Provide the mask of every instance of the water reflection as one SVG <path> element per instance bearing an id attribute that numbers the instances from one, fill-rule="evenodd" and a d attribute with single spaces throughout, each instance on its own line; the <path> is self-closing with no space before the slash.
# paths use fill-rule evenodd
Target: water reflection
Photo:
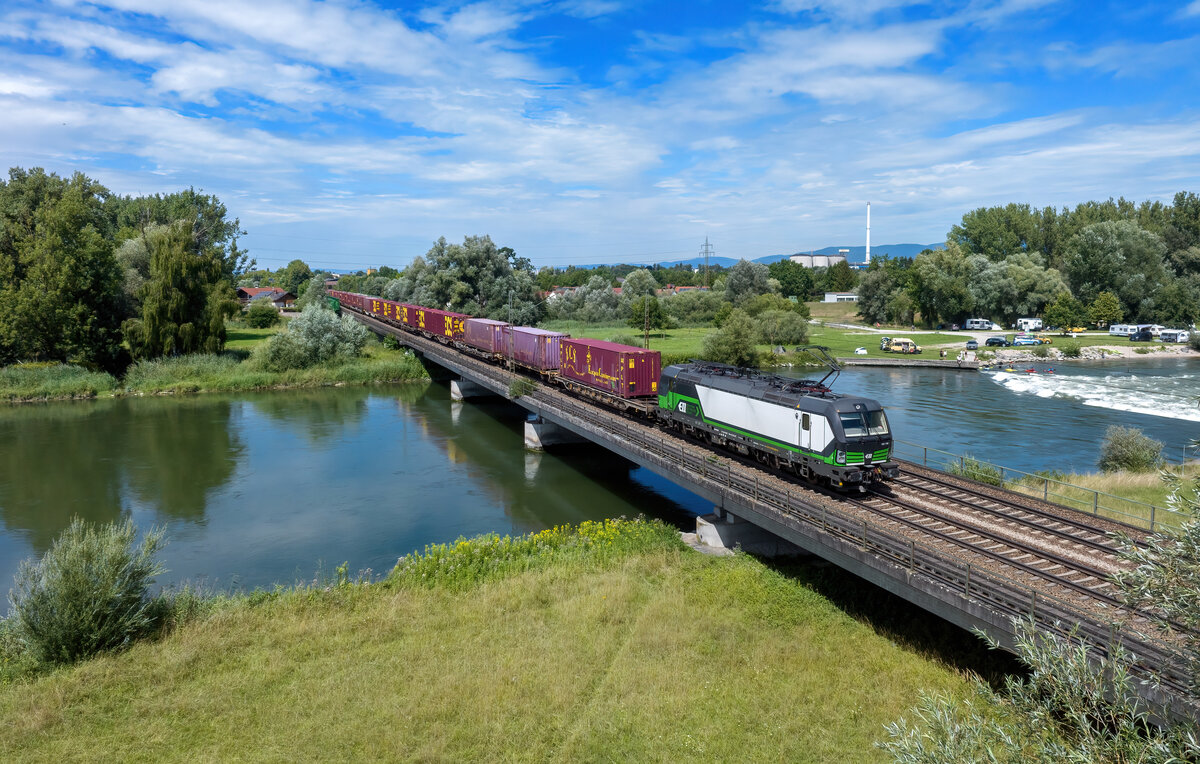
<path id="1" fill-rule="evenodd" d="M 244 450 L 230 424 L 231 410 L 229 399 L 165 399 L 104 401 L 11 408 L 0 411 L 0 521 L 8 530 L 28 537 L 35 551 L 42 552 L 74 515 L 95 523 L 116 520 L 133 502 L 155 506 L 161 523 L 172 520 L 203 521 L 207 493 L 229 481 Z"/>

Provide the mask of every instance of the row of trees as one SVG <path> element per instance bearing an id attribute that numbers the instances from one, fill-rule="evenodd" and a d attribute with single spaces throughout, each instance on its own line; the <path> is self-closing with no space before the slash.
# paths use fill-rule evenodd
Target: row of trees
<path id="1" fill-rule="evenodd" d="M 67 179 L 42 169 L 12 168 L 7 181 L 0 181 L 0 365 L 26 360 L 71 362 L 119 373 L 133 356 L 146 357 L 221 349 L 225 340 L 224 317 L 236 309 L 231 283 L 249 264 L 247 254 L 237 247 L 237 237 L 244 233 L 217 198 L 191 189 L 173 194 L 138 197 L 119 196 L 80 172 Z"/>
<path id="2" fill-rule="evenodd" d="M 951 229 L 945 249 L 924 251 L 914 259 L 880 259 L 872 263 L 859 284 L 860 313 L 871 322 L 910 323 L 918 312 L 925 323 L 958 322 L 970 316 L 988 317 L 1010 326 L 1018 316 L 1046 315 L 1048 323 L 1060 325 L 1128 321 L 1185 326 L 1200 320 L 1200 197 L 1180 191 L 1171 206 L 1152 201 L 1137 205 L 1124 199 L 1080 205 L 1073 210 L 1035 209 L 1025 205 L 983 208 L 968 213 Z"/>

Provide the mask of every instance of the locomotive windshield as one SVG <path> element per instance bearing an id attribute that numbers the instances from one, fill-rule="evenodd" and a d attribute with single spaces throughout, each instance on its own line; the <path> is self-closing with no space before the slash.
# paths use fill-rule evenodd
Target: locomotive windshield
<path id="1" fill-rule="evenodd" d="M 889 429 L 886 414 L 881 410 L 844 413 L 840 414 L 841 423 L 846 437 L 859 437 L 888 435 Z"/>

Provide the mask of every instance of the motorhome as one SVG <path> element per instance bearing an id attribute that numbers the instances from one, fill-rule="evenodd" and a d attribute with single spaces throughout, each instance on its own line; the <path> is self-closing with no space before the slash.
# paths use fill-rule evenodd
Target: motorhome
<path id="1" fill-rule="evenodd" d="M 1041 318 L 1019 318 L 1017 321 L 1017 328 L 1022 332 L 1028 332 L 1040 330 L 1043 328 L 1043 323 Z"/>
<path id="2" fill-rule="evenodd" d="M 922 349 L 911 339 L 907 338 L 894 338 L 888 344 L 886 349 L 888 352 L 908 354 L 922 353 Z"/>
<path id="3" fill-rule="evenodd" d="M 1188 342 L 1190 338 L 1190 334 L 1188 330 L 1163 329 L 1160 333 L 1159 337 L 1160 341 L 1167 343 L 1184 343 Z"/>
<path id="4" fill-rule="evenodd" d="M 1109 328 L 1109 332 L 1110 336 L 1128 337 L 1138 331 L 1138 326 L 1129 324 L 1112 324 Z"/>
<path id="5" fill-rule="evenodd" d="M 977 318 L 966 319 L 964 326 L 965 330 L 991 330 L 993 325 L 991 321 L 987 319 Z"/>

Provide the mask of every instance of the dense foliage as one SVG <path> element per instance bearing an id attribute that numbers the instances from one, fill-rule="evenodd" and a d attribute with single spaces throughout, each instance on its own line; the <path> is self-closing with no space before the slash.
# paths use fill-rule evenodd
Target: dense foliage
<path id="1" fill-rule="evenodd" d="M 267 301 L 257 299 L 246 311 L 244 319 L 246 324 L 253 328 L 267 328 L 278 324 L 281 318 L 277 309 Z"/>
<path id="2" fill-rule="evenodd" d="M 175 194 L 122 198 L 79 172 L 68 179 L 40 169 L 12 168 L 7 181 L 0 181 L 0 365 L 22 360 L 68 362 L 118 373 L 129 361 L 122 342 L 126 339 L 138 354 L 189 352 L 193 348 L 219 348 L 223 342 L 223 331 L 215 317 L 228 311 L 229 285 L 238 271 L 250 265 L 246 254 L 236 246 L 241 227 L 216 198 L 189 189 Z"/>
<path id="3" fill-rule="evenodd" d="M 1179 192 L 1170 206 L 1155 202 L 1136 204 L 1123 199 L 1081 204 L 1072 210 L 1038 209 L 1019 204 L 973 210 L 951 229 L 945 250 L 921 253 L 912 264 L 912 273 L 901 279 L 896 273 L 864 277 L 862 297 L 864 316 L 879 321 L 895 318 L 885 306 L 898 287 L 907 289 L 926 323 L 959 322 L 970 316 L 986 317 L 1010 326 L 1017 317 L 1041 315 L 1064 291 L 1074 298 L 1070 317 L 1056 312 L 1058 318 L 1086 316 L 1090 321 L 1101 325 L 1121 320 L 1186 326 L 1200 319 L 1200 198 L 1191 192 Z"/>
<path id="4" fill-rule="evenodd" d="M 147 533 L 140 544 L 135 546 L 136 530 L 130 521 L 93 528 L 76 517 L 39 561 L 23 560 L 10 595 L 11 617 L 19 640 L 43 663 L 67 663 L 104 651 L 123 648 L 156 626 L 158 605 L 147 592 L 161 569 L 154 557 L 164 541 L 161 530 Z"/>
<path id="5" fill-rule="evenodd" d="M 720 328 L 705 338 L 702 351 L 703 355 L 706 360 L 743 367 L 757 366 L 758 358 L 755 346 L 758 339 L 758 332 L 753 319 L 742 310 L 734 309 L 725 320 Z"/>
<path id="6" fill-rule="evenodd" d="M 318 306 L 310 306 L 289 322 L 287 330 L 274 335 L 261 351 L 260 361 L 267 370 L 275 372 L 306 368 L 326 361 L 356 357 L 361 353 L 371 333 L 362 325 L 348 315 L 339 317 L 330 311 Z"/>
<path id="7" fill-rule="evenodd" d="M 1102 444 L 1098 465 L 1103 472 L 1127 471 L 1132 472 L 1146 472 L 1159 468 L 1163 463 L 1162 453 L 1163 443 L 1150 438 L 1137 429 L 1111 425 L 1107 430 Z"/>
<path id="8" fill-rule="evenodd" d="M 511 248 L 497 248 L 489 236 L 467 236 L 461 245 L 447 243 L 444 238 L 439 239 L 423 257 L 416 258 L 400 277 L 391 281 L 384 287 L 382 296 L 394 300 L 465 313 L 475 316 L 509 321 L 515 324 L 534 325 L 541 319 L 543 312 L 537 293 L 532 266 L 526 258 L 518 257 Z"/>

